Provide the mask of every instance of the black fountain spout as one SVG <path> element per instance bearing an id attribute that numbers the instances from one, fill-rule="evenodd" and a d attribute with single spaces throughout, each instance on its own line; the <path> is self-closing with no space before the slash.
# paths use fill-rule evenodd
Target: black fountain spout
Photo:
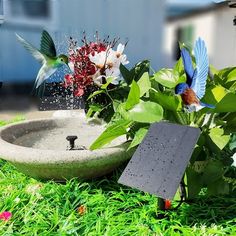
<path id="1" fill-rule="evenodd" d="M 73 150 L 75 146 L 75 141 L 78 137 L 75 135 L 70 135 L 66 137 L 66 140 L 70 141 L 69 142 L 70 147 L 69 150 Z"/>

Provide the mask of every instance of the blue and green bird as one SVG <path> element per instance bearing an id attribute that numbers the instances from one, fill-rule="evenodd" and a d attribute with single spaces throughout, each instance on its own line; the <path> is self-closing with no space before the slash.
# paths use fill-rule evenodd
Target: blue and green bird
<path id="1" fill-rule="evenodd" d="M 49 33 L 45 30 L 43 30 L 41 37 L 40 50 L 39 50 L 20 36 L 17 33 L 16 36 L 19 42 L 31 53 L 34 58 L 42 64 L 42 66 L 39 71 L 36 78 L 34 86 L 35 94 L 41 97 L 43 96 L 45 86 L 45 82 L 49 77 L 55 73 L 57 69 L 64 65 L 68 65 L 68 58 L 66 55 L 62 54 L 61 53 L 58 57 L 56 50 L 55 45 L 52 38 Z"/>

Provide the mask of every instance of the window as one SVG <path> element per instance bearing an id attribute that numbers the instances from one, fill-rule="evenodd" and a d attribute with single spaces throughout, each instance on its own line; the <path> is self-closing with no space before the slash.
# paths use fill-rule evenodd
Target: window
<path id="1" fill-rule="evenodd" d="M 2 24 L 4 19 L 3 10 L 3 0 L 0 0 L 0 24 Z"/>
<path id="2" fill-rule="evenodd" d="M 192 48 L 193 44 L 194 27 L 191 25 L 186 26 L 180 27 L 176 29 L 176 36 L 177 42 L 175 42 L 174 51 L 175 52 L 174 59 L 177 60 L 180 58 L 180 54 L 179 43 L 184 43 L 187 47 Z"/>
<path id="3" fill-rule="evenodd" d="M 50 16 L 50 11 L 49 7 L 50 2 L 46 0 L 33 0 L 35 1 L 29 0 L 9 0 L 10 2 L 10 14 L 14 17 L 21 17 L 40 18 L 49 18 Z"/>
<path id="4" fill-rule="evenodd" d="M 193 27 L 194 26 L 191 25 L 187 26 L 180 28 L 180 39 L 179 39 L 181 43 L 185 43 L 188 46 L 192 46 L 193 40 Z"/>
<path id="5" fill-rule="evenodd" d="M 26 26 L 41 26 L 46 25 L 49 27 L 53 28 L 57 27 L 55 26 L 57 22 L 58 9 L 57 7 L 59 3 L 59 1 L 51 0 L 0 0 L 0 2 L 4 1 L 6 9 L 6 21 L 11 24 L 19 25 L 20 24 Z"/>

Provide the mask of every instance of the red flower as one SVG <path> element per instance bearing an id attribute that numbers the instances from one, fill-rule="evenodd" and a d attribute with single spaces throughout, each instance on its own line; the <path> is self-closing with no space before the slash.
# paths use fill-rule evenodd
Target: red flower
<path id="1" fill-rule="evenodd" d="M 69 58 L 69 62 L 73 63 L 74 70 L 72 74 L 65 75 L 65 81 L 64 86 L 67 87 L 69 86 L 73 88 L 74 92 L 74 96 L 81 96 L 83 95 L 86 88 L 88 86 L 93 84 L 93 77 L 96 73 L 98 70 L 94 63 L 90 61 L 89 56 L 91 55 L 95 55 L 95 53 L 99 53 L 107 50 L 108 46 L 111 46 L 111 43 L 107 41 L 101 41 L 97 38 L 97 42 L 87 42 L 85 37 L 83 41 L 81 41 L 85 44 L 83 46 L 78 48 L 77 46 L 77 42 L 71 38 L 70 37 Z"/>
<path id="2" fill-rule="evenodd" d="M 79 206 L 77 210 L 80 215 L 84 215 L 85 214 L 87 210 L 86 206 L 82 205 L 80 206 Z"/>
<path id="3" fill-rule="evenodd" d="M 167 210 L 171 208 L 171 201 L 169 199 L 165 199 L 165 209 Z"/>
<path id="4" fill-rule="evenodd" d="M 74 96 L 78 97 L 83 96 L 84 92 L 84 89 L 82 87 L 78 87 L 74 92 Z"/>
<path id="5" fill-rule="evenodd" d="M 69 74 L 68 74 L 66 75 L 65 76 L 65 87 L 67 87 L 73 85 L 73 76 Z"/>
<path id="6" fill-rule="evenodd" d="M 12 213 L 10 212 L 5 211 L 5 212 L 0 213 L 0 220 L 7 221 L 12 217 Z"/>

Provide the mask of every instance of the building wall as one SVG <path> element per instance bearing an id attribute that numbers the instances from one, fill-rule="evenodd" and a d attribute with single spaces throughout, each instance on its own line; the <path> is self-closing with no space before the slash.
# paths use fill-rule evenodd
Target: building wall
<path id="1" fill-rule="evenodd" d="M 235 13 L 235 8 L 234 10 L 227 7 L 223 7 L 214 11 L 211 11 L 197 15 L 195 15 L 184 18 L 166 23 L 164 35 L 165 43 L 164 47 L 165 59 L 165 66 L 172 66 L 175 62 L 173 55 L 173 45 L 175 44 L 176 36 L 175 32 L 178 27 L 183 27 L 192 25 L 194 30 L 193 37 L 194 41 L 200 36 L 206 43 L 208 51 L 210 63 L 219 69 L 228 66 L 236 66 L 236 28 L 233 24 L 233 20 Z"/>
<path id="2" fill-rule="evenodd" d="M 160 61 L 162 49 L 161 51 L 163 32 L 162 34 L 165 14 L 165 1 L 147 0 L 149 1 L 141 0 L 120 0 L 116 1 L 112 0 L 101 0 L 97 1 L 91 0 L 81 0 L 79 5 L 77 7 L 73 7 L 78 0 L 71 0 L 75 4 L 68 5 L 68 0 L 61 0 L 61 9 L 68 7 L 68 11 L 63 12 L 63 16 L 61 19 L 62 23 L 61 24 L 63 31 L 77 32 L 80 37 L 83 30 L 85 30 L 87 35 L 94 35 L 95 30 L 98 30 L 101 37 L 108 35 L 111 37 L 120 37 L 121 41 L 125 42 L 128 38 L 129 41 L 126 50 L 131 65 L 143 59 L 150 59 L 155 68 L 159 68 L 161 65 Z M 63 21 L 66 17 L 67 21 Z"/>
<path id="3" fill-rule="evenodd" d="M 214 40 L 214 46 L 213 59 L 212 64 L 213 64 L 218 68 L 222 68 L 230 66 L 236 66 L 236 26 L 233 25 L 233 21 L 234 17 L 236 14 L 236 9 L 231 8 L 226 8 L 219 11 L 217 11 L 214 16 L 215 20 Z"/>
<path id="4" fill-rule="evenodd" d="M 140 0 L 121 0 L 117 1 L 109 0 L 50 0 L 53 6 L 51 10 L 52 12 L 52 19 L 48 21 L 35 22 L 29 18 L 27 19 L 15 19 L 10 13 L 6 13 L 6 21 L 0 28 L 0 61 L 1 59 L 0 69 L 2 73 L 0 80 L 7 81 L 25 81 L 34 80 L 40 65 L 25 50 L 16 40 L 14 33 L 16 32 L 21 35 L 35 46 L 39 46 L 40 37 L 40 33 L 43 28 L 48 29 L 55 39 L 59 52 L 64 52 L 67 48 L 67 38 L 71 35 L 76 37 L 80 40 L 84 29 L 89 39 L 93 40 L 93 36 L 97 29 L 101 37 L 109 35 L 111 37 L 120 37 L 122 42 L 129 40 L 126 50 L 127 55 L 131 65 L 143 59 L 151 59 L 154 68 L 160 67 L 161 49 L 163 25 L 164 23 L 165 5 L 164 1 L 148 0 L 150 1 Z M 5 0 L 6 2 L 13 0 Z"/>
<path id="5" fill-rule="evenodd" d="M 3 0 L 4 14 L 4 23 L 0 27 L 0 81 L 7 82 L 22 82 L 22 83 L 35 80 L 38 71 L 40 67 L 40 65 L 23 47 L 16 39 L 15 33 L 18 33 L 20 35 L 36 47 L 39 48 L 40 42 L 40 37 L 42 29 L 48 29 L 54 36 L 54 33 L 57 28 L 57 13 L 58 15 L 57 2 L 54 0 L 49 0 L 51 5 L 50 10 L 50 18 L 37 18 L 30 16 L 26 16 L 22 15 L 12 14 L 13 9 L 18 2 L 19 6 L 22 2 L 22 0 Z"/>

